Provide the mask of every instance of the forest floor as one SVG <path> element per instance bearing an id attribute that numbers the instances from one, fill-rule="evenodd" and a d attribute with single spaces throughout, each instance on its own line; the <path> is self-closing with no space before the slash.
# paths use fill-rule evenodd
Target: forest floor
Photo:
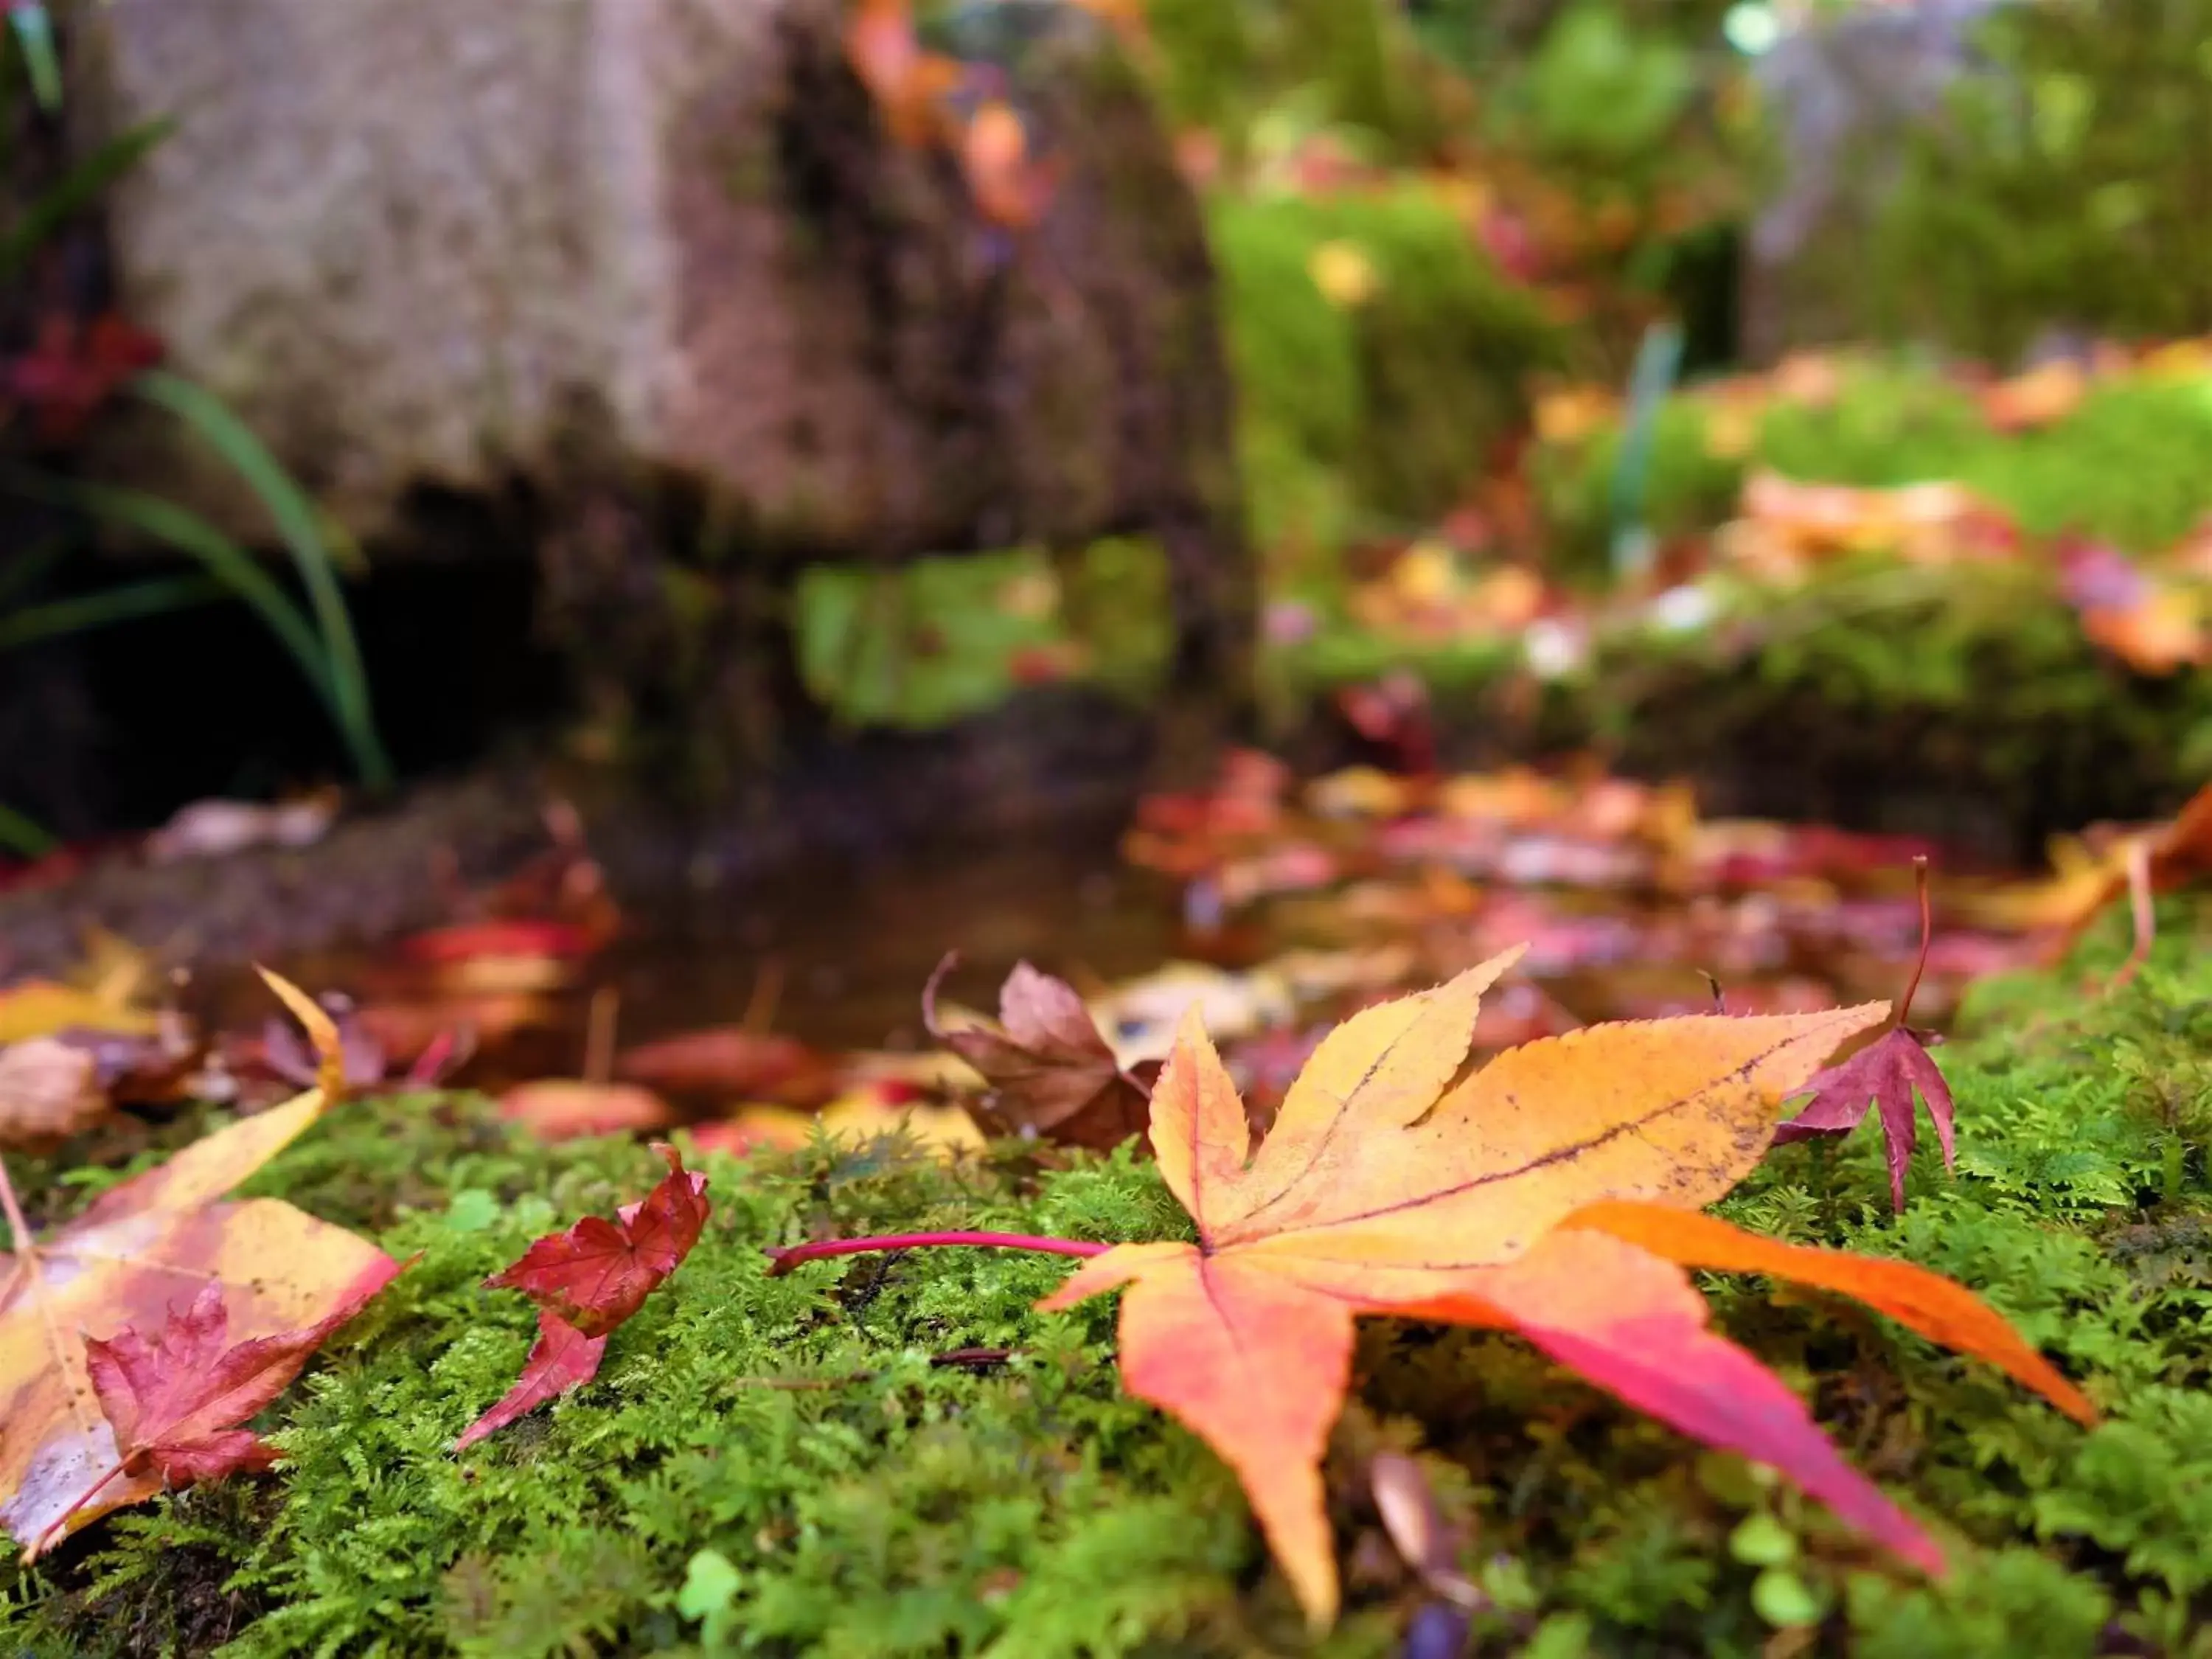
<path id="1" fill-rule="evenodd" d="M 360 1234 L 411 1264 L 268 1411 L 276 1472 L 191 1486 L 91 1526 L 13 1577 L 0 1617 L 0 1649 L 25 1655 L 618 1652 L 1429 1654 L 1471 1620 L 1478 1652 L 2201 1655 L 2212 1455 L 2212 1172 L 2206 909 L 2181 896 L 2161 902 L 2151 960 L 2116 988 L 2130 928 L 2109 885 L 1946 877 L 1918 1015 L 1953 1029 L 1937 1056 L 1956 1097 L 1957 1169 L 1923 1143 L 1895 1217 L 1875 1132 L 1776 1150 L 1720 1210 L 1757 1232 L 1923 1263 L 1980 1291 L 2106 1413 L 2086 1432 L 1996 1375 L 1829 1298 L 1711 1279 L 1717 1325 L 1793 1384 L 1832 1440 L 1931 1529 L 1954 1564 L 1940 1584 L 1882 1557 L 1756 1464 L 1698 1448 L 1555 1368 L 1516 1337 L 1370 1321 L 1325 1469 L 1347 1610 L 1325 1635 L 1307 1627 L 1219 1459 L 1117 1382 L 1110 1305 L 1036 1312 L 1066 1267 L 1050 1257 L 951 1249 L 824 1261 L 771 1277 L 768 1249 L 811 1238 L 973 1228 L 1094 1240 L 1188 1237 L 1188 1224 L 1138 1142 L 1102 1153 L 1037 1133 L 988 1141 L 965 1110 L 977 1082 L 918 1028 L 920 977 L 939 947 L 965 942 L 984 971 L 1030 954 L 1073 974 L 1121 1060 L 1158 1054 L 1180 1009 L 1200 1006 L 1260 1116 L 1334 1017 L 1524 938 L 1534 949 L 1488 1000 L 1475 1042 L 1488 1052 L 1598 1020 L 1710 1009 L 1778 1014 L 1898 991 L 1917 948 L 1908 843 L 1699 818 L 1682 794 L 1608 781 L 1340 773 L 1301 786 L 1248 756 L 1209 794 L 1151 803 L 1123 849 L 1147 874 L 1035 872 L 1054 896 L 1029 913 L 948 883 L 970 912 L 957 924 L 884 878 L 846 896 L 856 959 L 841 980 L 799 963 L 781 1020 L 769 951 L 746 951 L 752 1006 L 691 1046 L 617 1042 L 604 896 L 578 901 L 574 848 L 504 896 L 537 914 L 477 915 L 356 968 L 346 1028 L 359 1090 L 245 1187 Z M 453 1442 L 515 1377 L 532 1329 L 524 1298 L 481 1285 L 538 1236 L 640 1199 L 663 1171 L 640 1140 L 666 1133 L 706 1176 L 709 1212 L 696 1249 L 608 1343 L 596 1378 L 459 1455 Z M 34 1228 L 52 1227 L 228 1115 L 140 1103 L 9 1164 Z M 1416 1455 L 1469 1591 L 1446 1597 L 1392 1546 L 1372 1486 L 1384 1450 Z M 376 1080 L 465 1020 L 491 1035 L 457 1093 L 436 1050 L 398 1091 Z M 267 1099 L 287 1046 L 276 1031 L 215 1039 L 243 1094 Z M 566 1010 L 536 1039 L 497 1040 L 497 1012 L 535 1000 Z M 533 1084 L 532 1059 L 583 1042 L 580 1078 Z M 871 969 L 865 915 L 908 937 Z M 2056 966 L 2027 964 L 2087 916 L 2087 938 Z"/>

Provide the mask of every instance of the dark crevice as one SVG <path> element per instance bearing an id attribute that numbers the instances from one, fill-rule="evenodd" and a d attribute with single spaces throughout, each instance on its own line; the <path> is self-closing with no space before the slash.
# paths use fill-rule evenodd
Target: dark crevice
<path id="1" fill-rule="evenodd" d="M 0 801 L 71 841 L 157 825 L 186 803 L 218 795 L 254 799 L 352 778 L 352 763 L 335 725 L 291 655 L 245 605 L 220 598 L 155 616 L 59 637 L 36 647 L 0 653 Z M 384 743 L 403 781 L 473 765 L 540 734 L 565 702 L 561 666 L 537 638 L 535 567 L 518 558 L 380 564 L 345 588 Z M 67 599 L 142 579 L 146 571 L 78 557 L 39 598 Z"/>

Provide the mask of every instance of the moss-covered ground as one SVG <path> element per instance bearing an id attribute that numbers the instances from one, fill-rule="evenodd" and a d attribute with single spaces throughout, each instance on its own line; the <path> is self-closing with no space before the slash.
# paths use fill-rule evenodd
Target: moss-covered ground
<path id="1" fill-rule="evenodd" d="M 2027 432 L 1995 430 L 1968 390 L 1930 365 L 1878 355 L 1844 364 L 1827 399 L 1773 398 L 1751 416 L 1727 386 L 1689 389 L 1657 405 L 1637 502 L 1639 520 L 1661 543 L 1690 548 L 1735 516 L 1746 480 L 1762 471 L 1803 482 L 1883 487 L 1937 480 L 1960 483 L 2015 524 L 2028 540 L 2014 560 L 1912 565 L 1878 545 L 1819 564 L 1792 586 L 1718 568 L 1702 577 L 1699 617 L 1676 626 L 1604 609 L 1623 438 L 1619 424 L 1534 447 L 1527 464 L 1549 574 L 1585 590 L 1601 620 L 1586 655 L 1538 684 L 1520 634 L 1494 630 L 1423 642 L 1364 629 L 1323 599 L 1311 636 L 1276 650 L 1271 665 L 1284 706 L 1297 709 L 1318 690 L 1411 665 L 1439 690 L 1443 714 L 1524 755 L 1595 744 L 1631 771 L 1700 775 L 1735 795 L 1717 769 L 1774 781 L 1736 803 L 1746 810 L 1838 817 L 1852 822 L 1929 791 L 1987 801 L 2016 854 L 2031 853 L 2047 832 L 2100 817 L 2144 816 L 2169 808 L 2212 769 L 2212 691 L 2202 672 L 2141 672 L 2091 641 L 2045 549 L 2050 538 L 2075 532 L 2146 560 L 2166 556 L 2212 514 L 2212 390 L 2200 372 L 2119 376 L 2097 385 L 2065 416 Z"/>
<path id="2" fill-rule="evenodd" d="M 656 1167 L 642 1148 L 617 1139 L 533 1147 L 467 1097 L 419 1097 L 350 1103 L 255 1182 L 420 1260 L 269 1414 L 288 1459 L 274 1475 L 185 1492 L 94 1529 L 37 1568 L 0 1581 L 0 1650 L 16 1655 L 592 1653 L 1382 1654 L 1395 1651 L 1419 1598 L 1359 1494 L 1363 1456 L 1382 1444 L 1419 1449 L 1496 1609 L 1477 1625 L 1484 1653 L 1948 1655 L 2212 1654 L 2212 961 L 2201 950 L 2209 918 L 2173 903 L 2151 969 L 2109 998 L 2083 986 L 2118 957 L 2118 923 L 2060 973 L 1987 985 L 1942 1059 L 1958 1094 L 1960 1160 L 1954 1177 L 1923 1146 L 1902 1221 L 1891 1218 L 1874 1137 L 1778 1153 L 1726 1206 L 1735 1218 L 1788 1237 L 1910 1257 L 1977 1286 L 2082 1382 L 2110 1418 L 2087 1434 L 1984 1370 L 1827 1298 L 1715 1279 L 1721 1324 L 1805 1391 L 1830 1434 L 1935 1528 L 1957 1564 L 1942 1585 L 1884 1563 L 1757 1471 L 1644 1422 L 1508 1338 L 1372 1322 L 1329 1466 L 1351 1610 L 1333 1634 L 1310 1638 L 1257 1541 L 1232 1479 L 1200 1445 L 1116 1388 L 1109 1308 L 1040 1316 L 1029 1305 L 1063 1273 L 1058 1260 L 955 1249 L 824 1261 L 769 1279 L 762 1247 L 804 1237 L 960 1224 L 1115 1238 L 1173 1236 L 1185 1223 L 1152 1170 L 1125 1153 L 1047 1171 L 1018 1151 L 947 1169 L 893 1143 L 738 1163 L 708 1157 L 714 1213 L 698 1249 L 613 1341 L 598 1381 L 458 1458 L 452 1438 L 513 1379 L 532 1331 L 526 1303 L 478 1284 L 541 1231 L 641 1193 Z M 62 1214 L 120 1171 L 60 1175 L 30 1170 L 39 1209 Z M 964 1349 L 1012 1350 L 1003 1362 L 933 1363 Z"/>

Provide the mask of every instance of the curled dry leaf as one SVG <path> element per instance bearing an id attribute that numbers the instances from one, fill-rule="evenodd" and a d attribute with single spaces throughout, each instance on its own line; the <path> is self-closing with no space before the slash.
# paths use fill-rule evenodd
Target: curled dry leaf
<path id="1" fill-rule="evenodd" d="M 1515 951 L 1431 991 L 1364 1011 L 1330 1034 L 1287 1094 L 1273 1130 L 1255 1149 L 1235 1088 L 1196 1018 L 1187 1020 L 1152 1097 L 1150 1133 L 1164 1180 L 1198 1225 L 1199 1243 L 1121 1243 L 1090 1260 L 1042 1306 L 1058 1309 L 1123 1285 L 1119 1346 L 1125 1386 L 1180 1419 L 1231 1464 L 1295 1592 L 1316 1623 L 1333 1618 L 1339 1591 L 1318 1463 L 1349 1379 L 1355 1316 L 1390 1313 L 1516 1331 L 1558 1362 L 1694 1437 L 1773 1465 L 1860 1530 L 1931 1571 L 1943 1559 L 1918 1526 L 1836 1454 L 1796 1396 L 1752 1356 L 1715 1334 L 1685 1266 L 1752 1268 L 1844 1290 L 1929 1336 L 1985 1358 L 2084 1419 L 2092 1408 L 1995 1314 L 1959 1285 L 1907 1264 L 1774 1245 L 1696 1212 L 1751 1170 L 1772 1136 L 1774 1110 L 1841 1041 L 1881 1021 L 1886 1004 L 1789 1016 L 1605 1024 L 1509 1051 L 1460 1083 L 1481 993 L 1519 953 Z"/>
<path id="2" fill-rule="evenodd" d="M 410 1058 L 404 1070 L 394 1071 L 394 1059 L 361 1011 L 337 998 L 325 999 L 339 1035 L 344 1074 L 349 1091 L 357 1091 L 392 1081 L 409 1089 L 434 1088 L 468 1062 L 475 1050 L 475 1036 L 467 1028 L 450 1026 L 438 1031 Z M 283 1023 L 272 1019 L 265 1026 L 257 1048 L 241 1044 L 242 1054 L 232 1062 L 234 1069 L 256 1068 L 301 1087 L 313 1082 L 319 1058 Z"/>
<path id="3" fill-rule="evenodd" d="M 587 1216 L 562 1232 L 541 1237 L 513 1265 L 485 1280 L 487 1287 L 520 1290 L 540 1305 L 540 1335 L 514 1388 L 465 1431 L 455 1446 L 463 1449 L 595 1375 L 607 1334 L 627 1321 L 690 1252 L 708 1216 L 705 1175 L 686 1170 L 676 1149 L 662 1142 L 654 1145 L 670 1172 L 643 1200 L 621 1207 L 615 1220 Z"/>
<path id="4" fill-rule="evenodd" d="M 220 1200 L 319 1118 L 329 1099 L 321 1087 L 204 1137 L 157 1166 L 114 1187 L 42 1241 L 28 1236 L 0 1171 L 0 1196 L 8 1201 L 15 1254 L 0 1285 L 0 1522 L 33 1555 L 107 1512 L 156 1494 L 163 1484 L 158 1471 L 112 1474 L 125 1456 L 95 1389 L 83 1339 L 162 1326 L 182 1285 L 213 1288 L 222 1297 L 228 1336 L 243 1343 L 301 1331 L 330 1316 L 391 1261 L 375 1245 L 277 1200 Z M 329 1022 L 297 991 L 270 975 L 271 986 L 308 1019 L 329 1077 L 341 1064 Z"/>
<path id="5" fill-rule="evenodd" d="M 1149 1087 L 1119 1062 L 1079 994 L 1066 981 L 1018 963 L 1001 988 L 1000 1024 L 955 1024 L 939 1018 L 938 988 L 957 958 L 950 954 L 942 960 L 923 991 L 923 1019 L 932 1036 L 968 1061 L 991 1085 L 991 1093 L 971 1109 L 985 1130 L 1000 1134 L 1032 1134 L 1097 1150 L 1107 1150 L 1144 1131 Z"/>
<path id="6" fill-rule="evenodd" d="M 2212 782 L 2201 787 L 2169 821 L 2118 833 L 2053 842 L 2053 872 L 2043 880 L 1962 896 L 1961 910 L 1971 918 L 1986 926 L 2049 931 L 2053 957 L 2079 938 L 2105 907 L 2130 888 L 2130 866 L 2139 867 L 2150 892 L 2167 892 L 2212 873 Z"/>

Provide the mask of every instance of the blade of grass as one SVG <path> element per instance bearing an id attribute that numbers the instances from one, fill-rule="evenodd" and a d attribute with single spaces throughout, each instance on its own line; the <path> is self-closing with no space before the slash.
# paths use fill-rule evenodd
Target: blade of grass
<path id="1" fill-rule="evenodd" d="M 8 487 L 33 498 L 74 505 L 161 542 L 193 559 L 257 612 L 287 649 L 351 744 L 333 691 L 320 640 L 296 605 L 250 555 L 204 519 L 167 501 L 126 488 L 44 479 L 13 473 L 6 480 Z"/>
<path id="2" fill-rule="evenodd" d="M 0 240 L 0 282 L 16 276 L 33 254 L 64 222 L 88 205 L 167 136 L 176 124 L 166 116 L 139 125 L 114 137 L 93 152 L 33 202 Z"/>
<path id="3" fill-rule="evenodd" d="M 313 503 L 254 434 L 222 401 L 206 389 L 167 371 L 153 369 L 132 382 L 135 391 L 191 427 L 240 473 L 269 513 L 298 568 L 320 630 L 333 695 L 365 785 L 373 789 L 385 789 L 392 781 L 391 768 L 377 737 L 367 678 L 326 536 Z"/>
<path id="4" fill-rule="evenodd" d="M 62 100 L 62 82 L 52 21 L 40 0 L 10 0 L 9 15 L 35 98 L 42 109 L 50 112 L 58 109 Z"/>
<path id="5" fill-rule="evenodd" d="M 0 848 L 27 859 L 40 858 L 55 850 L 58 845 L 58 841 L 33 821 L 0 803 Z"/>
<path id="6" fill-rule="evenodd" d="M 16 594 L 28 592 L 37 581 L 56 568 L 70 549 L 67 538 L 58 535 L 48 535 L 12 556 L 5 568 L 0 568 L 0 607 L 5 607 Z"/>
<path id="7" fill-rule="evenodd" d="M 46 640 L 232 597 L 228 588 L 211 576 L 184 576 L 154 580 L 0 614 L 0 652 Z"/>

